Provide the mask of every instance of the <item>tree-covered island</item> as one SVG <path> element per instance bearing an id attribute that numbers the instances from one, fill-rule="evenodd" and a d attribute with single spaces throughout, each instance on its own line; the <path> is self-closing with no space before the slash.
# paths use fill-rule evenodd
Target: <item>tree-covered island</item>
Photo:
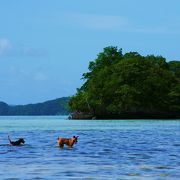
<path id="1" fill-rule="evenodd" d="M 123 54 L 121 49 L 111 46 L 104 48 L 103 52 L 98 54 L 97 59 L 89 63 L 88 72 L 83 74 L 84 84 L 78 89 L 76 94 L 69 100 L 69 105 L 73 113 L 72 116 L 73 119 L 89 119 L 93 118 L 100 119 L 141 119 L 145 118 L 152 119 L 163 119 L 180 118 L 180 61 L 166 61 L 166 59 L 161 56 L 157 56 L 151 55 L 143 56 L 136 52 L 130 52 Z"/>

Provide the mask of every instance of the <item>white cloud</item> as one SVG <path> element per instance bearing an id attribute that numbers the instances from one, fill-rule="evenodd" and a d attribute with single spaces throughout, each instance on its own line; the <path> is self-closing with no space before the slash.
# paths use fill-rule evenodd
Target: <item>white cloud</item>
<path id="1" fill-rule="evenodd" d="M 34 76 L 34 80 L 39 81 L 44 81 L 48 79 L 46 75 L 40 72 L 36 73 Z"/>
<path id="2" fill-rule="evenodd" d="M 146 25 L 140 24 L 132 19 L 125 17 L 121 16 L 109 15 L 96 14 L 98 15 L 89 14 L 71 13 L 67 14 L 66 13 L 66 18 L 71 22 L 76 24 L 78 27 L 80 26 L 84 28 L 94 30 L 109 31 L 115 31 L 131 33 L 135 33 L 154 34 L 179 34 L 179 28 L 168 28 L 170 27 L 166 24 L 157 25 L 157 24 Z"/>
<path id="3" fill-rule="evenodd" d="M 45 81 L 49 79 L 46 73 L 41 71 L 24 68 L 23 69 L 17 66 L 11 66 L 7 69 L 6 70 L 6 71 L 9 77 L 11 77 L 11 80 L 15 78 L 15 79 L 19 78 L 18 79 L 30 81 Z"/>
<path id="4" fill-rule="evenodd" d="M 24 45 L 20 44 L 22 45 L 17 44 L 13 44 L 11 41 L 6 38 L 1 38 L 0 41 L 0 56 L 11 56 L 15 57 L 13 56 L 20 57 L 18 56 L 22 57 L 20 56 L 27 57 L 43 57 L 47 56 L 47 52 L 44 49 L 40 48 L 36 48 L 27 46 L 23 44 Z"/>
<path id="5" fill-rule="evenodd" d="M 43 57 L 47 56 L 47 52 L 43 49 L 39 48 L 35 48 L 23 46 L 19 46 L 16 50 L 16 53 L 21 56 L 32 57 Z"/>
<path id="6" fill-rule="evenodd" d="M 122 16 L 106 15 L 99 15 L 81 14 L 70 14 L 69 17 L 72 18 L 75 23 L 79 23 L 78 24 L 90 29 L 103 30 L 113 30 L 122 28 L 127 28 L 130 24 L 130 23 L 127 18 L 121 17 Z"/>
<path id="7" fill-rule="evenodd" d="M 0 55 L 2 55 L 7 54 L 10 50 L 11 52 L 12 46 L 12 45 L 10 41 L 8 39 L 4 38 L 2 39 L 0 39 Z"/>

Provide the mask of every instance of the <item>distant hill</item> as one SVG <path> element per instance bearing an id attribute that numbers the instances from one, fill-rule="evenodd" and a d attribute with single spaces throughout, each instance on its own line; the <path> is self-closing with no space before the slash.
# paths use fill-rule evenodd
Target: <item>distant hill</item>
<path id="1" fill-rule="evenodd" d="M 54 100 L 50 100 L 42 103 L 33 104 L 21 105 L 14 105 L 14 106 L 6 104 L 7 103 L 1 102 L 0 103 L 0 115 L 8 116 L 10 115 L 14 116 L 12 115 L 65 115 L 69 114 L 68 106 L 69 98 L 67 97 L 62 97 L 64 98 L 59 98 Z"/>

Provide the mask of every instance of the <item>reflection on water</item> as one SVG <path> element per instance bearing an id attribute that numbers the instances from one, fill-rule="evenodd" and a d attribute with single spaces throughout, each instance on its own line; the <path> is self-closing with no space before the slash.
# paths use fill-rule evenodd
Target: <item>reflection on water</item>
<path id="1" fill-rule="evenodd" d="M 66 120 L 66 117 L 56 116 L 58 117 L 0 117 L 0 179 L 12 179 L 10 178 L 20 179 L 105 179 L 180 179 L 180 137 L 180 121 L 92 121 L 72 121 Z M 56 143 L 57 136 L 70 137 L 74 135 L 79 135 L 79 142 L 71 149 L 66 147 L 60 150 Z M 9 146 L 7 137 L 9 133 L 12 139 L 24 137 L 26 141 L 25 145 L 17 147 Z"/>

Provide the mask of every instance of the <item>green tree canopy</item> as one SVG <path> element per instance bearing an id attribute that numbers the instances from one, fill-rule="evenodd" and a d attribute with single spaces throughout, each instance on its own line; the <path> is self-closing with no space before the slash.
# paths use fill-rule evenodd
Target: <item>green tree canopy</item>
<path id="1" fill-rule="evenodd" d="M 130 52 L 123 55 L 122 50 L 111 46 L 104 48 L 103 52 L 98 54 L 97 58 L 89 63 L 89 71 L 83 74 L 84 83 L 81 88 L 78 89 L 76 94 L 70 100 L 69 104 L 72 111 L 79 111 L 85 113 L 91 113 L 96 116 L 101 115 L 105 115 L 118 114 L 130 112 L 143 112 L 147 113 L 162 112 L 179 112 L 180 108 L 180 61 L 166 62 L 165 58 L 153 55 L 143 56 L 136 52 Z"/>

